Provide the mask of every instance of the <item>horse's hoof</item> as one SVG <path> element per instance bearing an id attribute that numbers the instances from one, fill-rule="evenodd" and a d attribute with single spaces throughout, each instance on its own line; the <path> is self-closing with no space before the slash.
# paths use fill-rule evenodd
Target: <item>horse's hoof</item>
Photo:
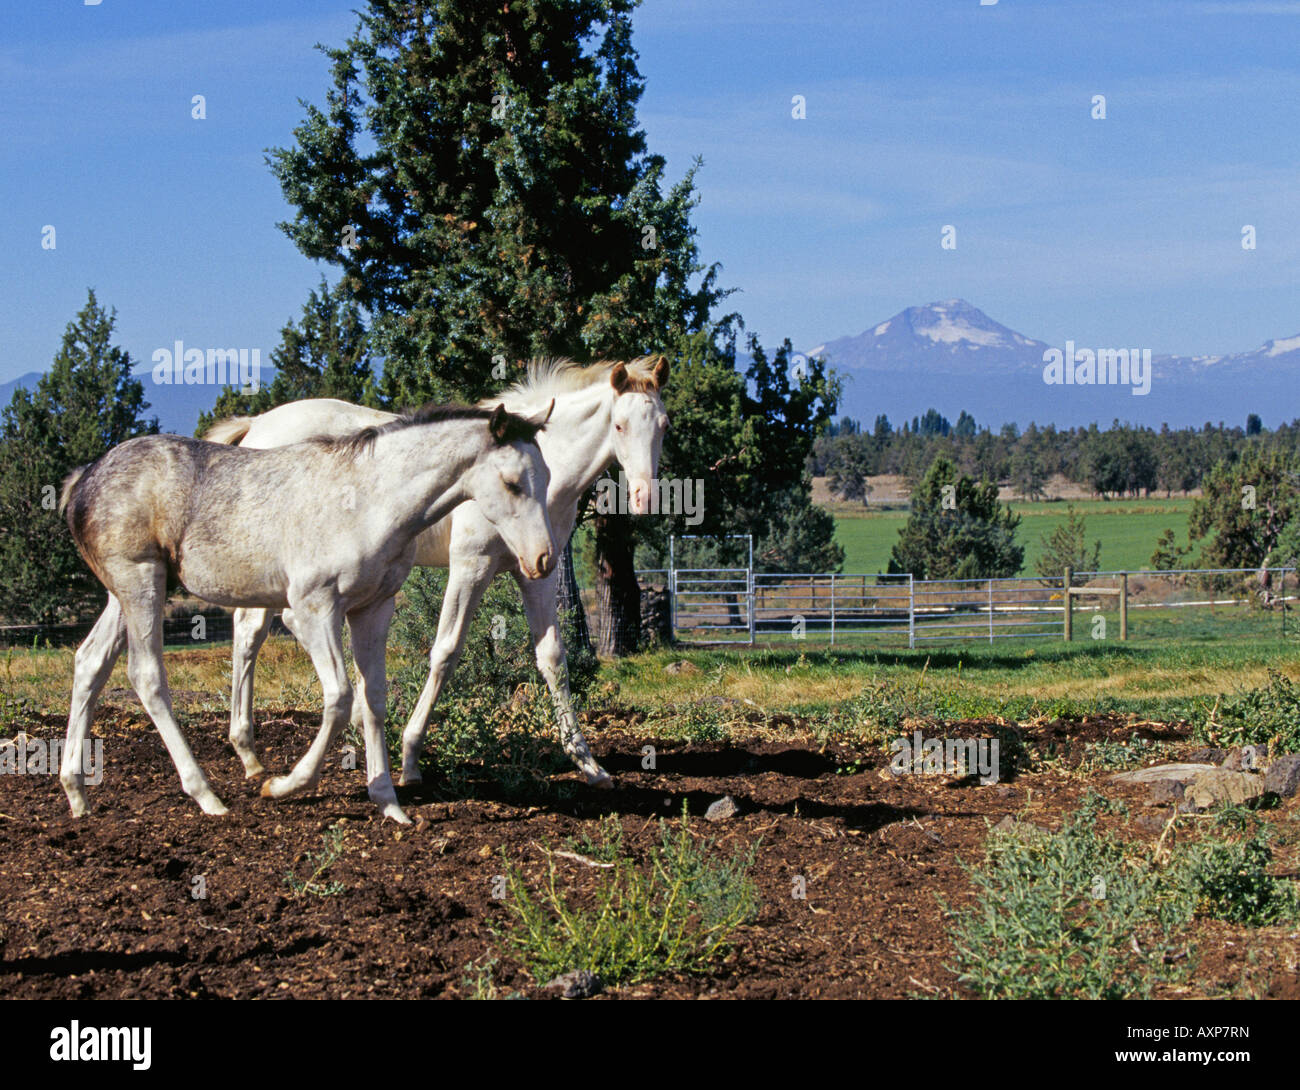
<path id="1" fill-rule="evenodd" d="M 612 777 L 602 769 L 599 774 L 585 773 L 587 785 L 598 789 L 607 790 L 613 789 L 614 785 L 614 781 Z"/>
<path id="2" fill-rule="evenodd" d="M 281 798 L 293 793 L 293 788 L 287 777 L 278 776 L 267 779 L 263 782 L 260 789 L 260 796 L 266 798 Z"/>
<path id="3" fill-rule="evenodd" d="M 412 821 L 404 812 L 396 802 L 380 806 L 381 815 L 381 819 L 385 818 L 390 819 L 399 824 L 406 825 L 411 825 Z"/>
<path id="4" fill-rule="evenodd" d="M 227 808 L 217 796 L 209 790 L 205 790 L 193 797 L 205 814 L 212 816 L 225 816 L 228 812 Z"/>
<path id="5" fill-rule="evenodd" d="M 252 765 L 245 765 L 245 780 L 251 780 L 256 779 L 262 776 L 266 775 L 266 769 L 259 762 Z"/>
<path id="6" fill-rule="evenodd" d="M 404 786 L 420 785 L 423 781 L 422 775 L 419 771 L 409 772 L 403 771 L 399 778 L 399 785 Z"/>

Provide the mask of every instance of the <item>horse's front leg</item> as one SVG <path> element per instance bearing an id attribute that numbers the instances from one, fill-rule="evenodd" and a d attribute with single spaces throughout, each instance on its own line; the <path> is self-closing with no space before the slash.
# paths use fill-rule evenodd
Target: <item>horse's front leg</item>
<path id="1" fill-rule="evenodd" d="M 534 644 L 537 664 L 549 687 L 556 716 L 560 741 L 564 751 L 583 774 L 588 785 L 606 788 L 614 786 L 612 778 L 595 759 L 578 725 L 568 682 L 566 657 L 557 619 L 558 572 L 539 580 L 528 580 L 514 573 L 520 588 Z"/>
<path id="2" fill-rule="evenodd" d="M 321 728 L 308 751 L 288 774 L 266 780 L 260 790 L 264 797 L 280 798 L 297 793 L 316 784 L 329 749 L 348 722 L 352 700 L 352 688 L 345 668 L 342 644 L 342 609 L 338 599 L 322 595 L 318 600 L 293 602 L 294 633 L 308 652 L 321 682 L 324 708 Z"/>
<path id="3" fill-rule="evenodd" d="M 347 616 L 354 658 L 362 681 L 360 695 L 364 704 L 362 710 L 366 748 L 368 792 L 371 799 L 379 808 L 383 816 L 404 824 L 411 823 L 398 803 L 390 771 L 387 743 L 384 731 L 387 691 L 385 668 L 385 648 L 388 631 L 395 607 L 395 599 L 390 598 Z"/>
<path id="4" fill-rule="evenodd" d="M 430 652 L 430 672 L 418 701 L 403 732 L 401 784 L 406 785 L 420 783 L 422 779 L 419 762 L 427 721 L 444 685 L 460 658 L 470 618 L 495 574 L 496 559 L 477 556 L 453 556 L 439 619 L 437 635 Z"/>

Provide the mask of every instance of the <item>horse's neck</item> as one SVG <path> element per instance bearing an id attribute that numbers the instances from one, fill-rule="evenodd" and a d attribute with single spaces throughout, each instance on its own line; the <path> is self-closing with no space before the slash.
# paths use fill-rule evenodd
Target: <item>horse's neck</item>
<path id="1" fill-rule="evenodd" d="M 551 475 L 548 497 L 549 513 L 558 533 L 564 524 L 571 528 L 578 504 L 587 491 L 613 460 L 613 448 L 610 438 L 613 398 L 611 389 L 606 383 L 555 395 L 555 408 L 546 426 L 538 435 L 537 440 Z M 545 405 L 506 406 L 525 413 L 543 409 Z"/>
<path id="2" fill-rule="evenodd" d="M 371 453 L 359 455 L 358 465 L 375 490 L 372 495 L 386 497 L 383 506 L 390 513 L 396 529 L 422 529 L 447 516 L 467 496 L 461 484 L 463 476 L 486 450 L 489 439 L 486 421 L 451 421 L 430 425 L 416 425 L 378 434 Z"/>

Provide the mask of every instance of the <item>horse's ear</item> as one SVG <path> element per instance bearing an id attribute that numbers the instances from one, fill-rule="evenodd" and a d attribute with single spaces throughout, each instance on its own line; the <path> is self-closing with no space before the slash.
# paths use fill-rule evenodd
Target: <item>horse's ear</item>
<path id="1" fill-rule="evenodd" d="M 666 385 L 669 377 L 670 367 L 667 356 L 660 355 L 652 370 L 652 376 L 656 390 L 662 390 Z"/>
<path id="2" fill-rule="evenodd" d="M 545 426 L 549 421 L 553 413 L 555 405 L 555 398 L 552 398 L 544 414 L 539 414 L 532 419 L 531 423 L 535 424 L 539 429 Z"/>
<path id="3" fill-rule="evenodd" d="M 612 370 L 610 374 L 610 382 L 616 392 L 622 394 L 629 384 L 630 378 L 626 365 L 620 361 Z"/>
<path id="4" fill-rule="evenodd" d="M 503 403 L 499 403 L 493 411 L 489 420 L 489 430 L 497 443 L 503 442 L 508 428 L 508 414 Z"/>

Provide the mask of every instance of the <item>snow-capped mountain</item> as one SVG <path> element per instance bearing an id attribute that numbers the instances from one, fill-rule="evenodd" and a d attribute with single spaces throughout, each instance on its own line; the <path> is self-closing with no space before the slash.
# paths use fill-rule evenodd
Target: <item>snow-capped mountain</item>
<path id="1" fill-rule="evenodd" d="M 909 308 L 858 336 L 841 338 L 813 348 L 808 354 L 828 357 L 844 370 L 895 370 L 904 359 L 912 369 L 945 374 L 981 374 L 1016 371 L 1032 362 L 1041 365 L 1043 353 L 1049 346 L 1001 325 L 964 300 L 956 299 Z"/>
<path id="2" fill-rule="evenodd" d="M 1243 425 L 1248 413 L 1258 413 L 1268 427 L 1300 418 L 1300 335 L 1272 340 L 1250 351 L 1227 355 L 1178 356 L 1141 354 L 1151 346 L 1049 344 L 1003 326 L 963 299 L 953 299 L 909 308 L 855 336 L 844 337 L 812 347 L 805 354 L 824 357 L 846 380 L 839 412 L 870 426 L 876 415 L 886 413 L 896 424 L 934 407 L 954 421 L 963 408 L 982 425 L 1045 423 L 1067 426 L 1097 422 L 1105 427 L 1114 419 L 1153 426 L 1195 426 L 1209 421 Z M 1134 368 L 1127 382 L 1100 379 L 1109 372 L 1094 357 L 1117 348 Z M 1062 369 L 1069 377 L 1050 384 L 1044 376 L 1054 350 L 1062 357 Z"/>

